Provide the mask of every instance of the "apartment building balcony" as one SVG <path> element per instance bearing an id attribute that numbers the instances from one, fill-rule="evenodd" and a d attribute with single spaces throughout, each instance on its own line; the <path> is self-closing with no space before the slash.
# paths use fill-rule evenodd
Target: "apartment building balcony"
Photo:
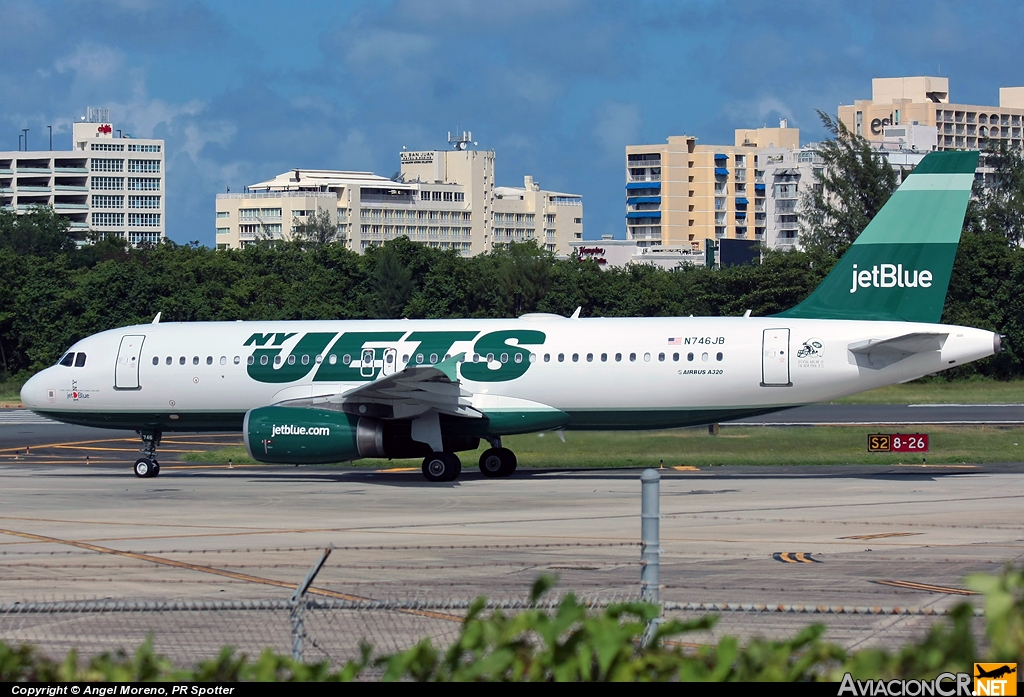
<path id="1" fill-rule="evenodd" d="M 69 185 L 65 185 L 55 185 L 52 189 L 56 192 L 87 192 L 89 188 L 85 186 Z"/>
<path id="2" fill-rule="evenodd" d="M 89 170 L 83 166 L 81 167 L 55 167 L 53 171 L 58 174 L 88 174 Z"/>
<path id="3" fill-rule="evenodd" d="M 18 185 L 18 191 L 26 193 L 51 193 L 51 187 L 47 186 L 22 186 Z"/>
<path id="4" fill-rule="evenodd" d="M 0 175 L 13 175 L 13 170 L 9 168 L 0 168 Z"/>
<path id="5" fill-rule="evenodd" d="M 22 167 L 18 167 L 15 171 L 19 174 L 52 174 L 52 170 L 50 168 Z"/>
<path id="6" fill-rule="evenodd" d="M 661 182 L 661 173 L 657 174 L 647 174 L 639 175 L 629 174 L 627 180 L 629 182 Z"/>

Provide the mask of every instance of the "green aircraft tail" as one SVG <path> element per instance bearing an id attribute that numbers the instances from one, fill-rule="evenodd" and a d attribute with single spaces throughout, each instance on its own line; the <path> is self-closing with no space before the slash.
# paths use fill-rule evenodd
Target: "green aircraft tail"
<path id="1" fill-rule="evenodd" d="M 940 321 L 951 273 L 979 157 L 978 152 L 931 152 L 924 158 L 886 203 L 818 287 L 798 305 L 775 316 L 783 317 L 872 320 L 898 320 L 929 323 Z"/>

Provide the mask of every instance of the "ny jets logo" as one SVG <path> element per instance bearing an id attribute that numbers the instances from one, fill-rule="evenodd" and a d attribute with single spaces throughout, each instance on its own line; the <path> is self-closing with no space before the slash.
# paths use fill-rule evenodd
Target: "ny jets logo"
<path id="1" fill-rule="evenodd" d="M 823 350 L 823 344 L 821 340 L 816 338 L 812 338 L 803 342 L 802 346 L 797 353 L 797 358 L 821 357 Z"/>

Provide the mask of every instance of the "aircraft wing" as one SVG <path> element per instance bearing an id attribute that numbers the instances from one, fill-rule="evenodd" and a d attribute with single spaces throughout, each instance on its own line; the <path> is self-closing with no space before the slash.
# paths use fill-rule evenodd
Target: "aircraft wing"
<path id="1" fill-rule="evenodd" d="M 871 339 L 851 344 L 847 348 L 855 357 L 859 365 L 877 369 L 882 368 L 916 354 L 941 350 L 948 337 L 948 333 L 916 332 L 886 339 Z"/>
<path id="2" fill-rule="evenodd" d="M 417 417 L 431 410 L 441 414 L 471 418 L 482 418 L 483 414 L 471 406 L 472 393 L 462 388 L 457 378 L 456 366 L 466 355 L 461 352 L 433 366 L 411 365 L 399 372 L 333 395 L 285 400 L 278 403 L 296 406 L 317 406 L 321 408 L 332 408 L 358 415 L 386 419 L 405 419 Z"/>

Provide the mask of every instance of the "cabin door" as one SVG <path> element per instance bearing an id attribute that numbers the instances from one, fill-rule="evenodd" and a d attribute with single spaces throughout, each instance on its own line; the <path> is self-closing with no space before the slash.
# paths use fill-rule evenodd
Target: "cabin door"
<path id="1" fill-rule="evenodd" d="M 122 338 L 119 349 L 115 369 L 115 389 L 132 390 L 140 390 L 139 373 L 139 366 L 141 350 L 145 337 L 144 335 L 127 335 Z"/>
<path id="2" fill-rule="evenodd" d="M 763 333 L 762 360 L 762 377 L 761 386 L 792 386 L 790 378 L 790 352 L 789 348 L 790 332 L 789 328 L 780 328 L 776 329 L 766 329 Z"/>

